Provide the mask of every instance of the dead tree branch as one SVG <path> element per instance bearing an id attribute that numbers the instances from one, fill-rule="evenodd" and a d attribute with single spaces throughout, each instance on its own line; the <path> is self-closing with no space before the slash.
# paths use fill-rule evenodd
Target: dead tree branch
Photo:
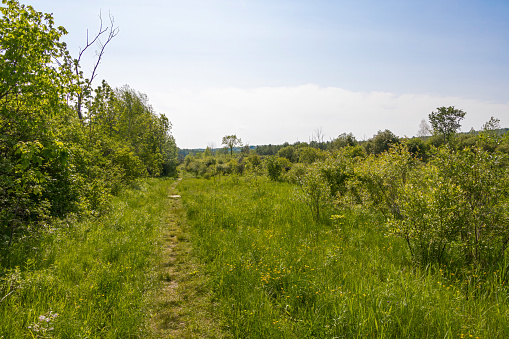
<path id="1" fill-rule="evenodd" d="M 74 60 L 74 66 L 75 74 L 79 80 L 77 81 L 81 91 L 78 93 L 76 106 L 79 119 L 83 121 L 82 107 L 83 103 L 83 99 L 87 97 L 91 92 L 91 85 L 97 74 L 97 70 L 105 51 L 106 46 L 108 45 L 119 32 L 119 28 L 114 26 L 114 18 L 109 14 L 110 23 L 108 27 L 104 27 L 101 13 L 99 14 L 100 24 L 98 32 L 91 40 L 89 36 L 89 32 L 87 29 L 87 38 L 85 47 L 80 49 L 77 59 Z M 97 58 L 94 64 L 91 75 L 88 79 L 81 80 L 83 76 L 82 72 L 80 70 L 80 65 L 85 52 L 94 44 L 96 44 L 98 48 L 95 52 Z M 99 39 L 105 34 L 106 39 L 104 43 Z"/>

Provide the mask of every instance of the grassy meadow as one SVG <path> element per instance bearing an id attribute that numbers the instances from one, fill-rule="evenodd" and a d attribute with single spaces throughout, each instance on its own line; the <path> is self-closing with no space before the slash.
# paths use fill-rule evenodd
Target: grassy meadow
<path id="1" fill-rule="evenodd" d="M 151 335 L 147 325 L 150 314 L 150 295 L 158 286 L 160 280 L 156 270 L 161 254 L 161 233 L 166 224 L 168 197 L 168 189 L 175 180 L 147 179 L 140 182 L 137 188 L 128 190 L 113 199 L 110 212 L 103 217 L 89 219 L 77 222 L 71 218 L 55 223 L 31 237 L 18 241 L 1 256 L 0 295 L 0 338 L 144 338 Z"/>
<path id="2" fill-rule="evenodd" d="M 377 213 L 361 207 L 335 210 L 331 207 L 323 214 L 330 216 L 318 222 L 313 219 L 310 208 L 298 197 L 302 195 L 297 186 L 282 182 L 274 182 L 265 177 L 251 176 L 225 176 L 212 179 L 185 179 L 178 185 L 191 227 L 195 250 L 205 266 L 224 327 L 236 338 L 341 338 L 345 337 L 396 338 L 503 338 L 509 336 L 509 311 L 504 266 L 495 267 L 490 271 L 466 267 L 458 268 L 435 265 L 420 266 L 413 263 L 404 240 L 387 235 L 384 219 Z"/>

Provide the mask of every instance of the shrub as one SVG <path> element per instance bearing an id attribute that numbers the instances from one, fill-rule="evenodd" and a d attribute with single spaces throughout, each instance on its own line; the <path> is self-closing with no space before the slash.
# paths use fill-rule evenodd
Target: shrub
<path id="1" fill-rule="evenodd" d="M 266 164 L 268 175 L 271 180 L 275 181 L 279 180 L 281 175 L 285 169 L 290 169 L 291 164 L 288 159 L 273 156 L 269 156 L 271 157 L 266 158 Z"/>
<path id="2" fill-rule="evenodd" d="M 303 164 L 299 163 L 295 163 L 292 167 L 284 176 L 284 180 L 292 184 L 300 184 L 307 172 L 307 166 Z"/>
<path id="3" fill-rule="evenodd" d="M 467 264 L 479 265 L 501 260 L 509 244 L 509 217 L 507 209 L 507 195 L 509 187 L 507 179 L 507 169 L 501 166 L 504 156 L 487 152 L 478 148 L 465 149 L 456 151 L 443 147 L 435 151 L 429 163 L 411 172 L 399 193 L 397 198 L 399 213 L 391 218 L 394 233 L 405 238 L 414 258 L 424 263 L 442 261 L 447 251 L 456 258 L 463 258 Z"/>

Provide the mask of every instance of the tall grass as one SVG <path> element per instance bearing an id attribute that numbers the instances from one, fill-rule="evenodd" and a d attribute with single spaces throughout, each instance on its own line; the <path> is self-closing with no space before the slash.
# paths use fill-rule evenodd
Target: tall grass
<path id="1" fill-rule="evenodd" d="M 239 338 L 296 338 L 371 337 L 457 338 L 464 337 L 500 338 L 509 336 L 507 291 L 501 268 L 494 268 L 492 272 L 479 272 L 463 268 L 453 271 L 444 267 L 419 268 L 411 264 L 407 248 L 401 239 L 385 236 L 384 221 L 375 213 L 361 208 L 334 212 L 335 217 L 328 222 L 315 222 L 308 207 L 298 197 L 299 193 L 295 186 L 284 183 L 276 183 L 260 177 L 232 177 L 212 180 L 185 179 L 179 185 L 189 220 L 192 225 L 197 253 L 206 265 L 211 278 L 211 287 L 219 303 L 223 322 L 233 336 Z"/>
<path id="2" fill-rule="evenodd" d="M 138 188 L 126 192 L 112 201 L 112 211 L 104 217 L 82 221 L 68 220 L 50 225 L 36 237 L 28 238 L 17 243 L 11 248 L 3 250 L 0 275 L 0 338 L 46 337 L 69 338 L 123 338 L 146 337 L 149 333 L 146 326 L 148 313 L 146 295 L 157 284 L 157 277 L 153 270 L 159 254 L 158 240 L 164 223 L 163 219 L 167 202 L 168 189 L 173 180 L 153 180 L 142 181 Z"/>

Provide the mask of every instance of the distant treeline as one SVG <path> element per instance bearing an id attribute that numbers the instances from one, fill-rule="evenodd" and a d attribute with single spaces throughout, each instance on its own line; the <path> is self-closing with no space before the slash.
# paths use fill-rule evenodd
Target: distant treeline
<path id="1" fill-rule="evenodd" d="M 283 148 L 290 147 L 297 149 L 308 147 L 323 150 L 335 150 L 348 146 L 360 145 L 367 153 L 374 154 L 380 153 L 388 149 L 388 145 L 404 141 L 415 147 L 424 147 L 431 145 L 438 147 L 444 143 L 442 137 L 437 135 L 425 135 L 417 137 L 407 138 L 398 137 L 389 130 L 380 131 L 371 138 L 364 141 L 359 141 L 354 137 L 352 133 L 344 133 L 333 139 L 328 141 L 319 142 L 317 141 L 288 143 L 251 146 L 248 147 L 252 152 L 261 156 L 266 156 L 277 155 Z M 451 140 L 451 145 L 457 148 L 461 148 L 474 145 L 481 131 L 472 130 L 468 132 L 461 132 L 456 134 L 455 138 Z M 179 149 L 179 160 L 183 161 L 186 155 L 194 155 L 202 153 L 207 149 Z M 498 128 L 492 131 L 500 136 L 506 134 L 509 130 L 509 128 Z M 221 154 L 228 154 L 227 148 L 213 149 L 212 151 Z M 234 148 L 234 152 L 238 154 L 242 154 L 243 148 Z M 504 149 L 503 145 L 500 149 Z"/>

